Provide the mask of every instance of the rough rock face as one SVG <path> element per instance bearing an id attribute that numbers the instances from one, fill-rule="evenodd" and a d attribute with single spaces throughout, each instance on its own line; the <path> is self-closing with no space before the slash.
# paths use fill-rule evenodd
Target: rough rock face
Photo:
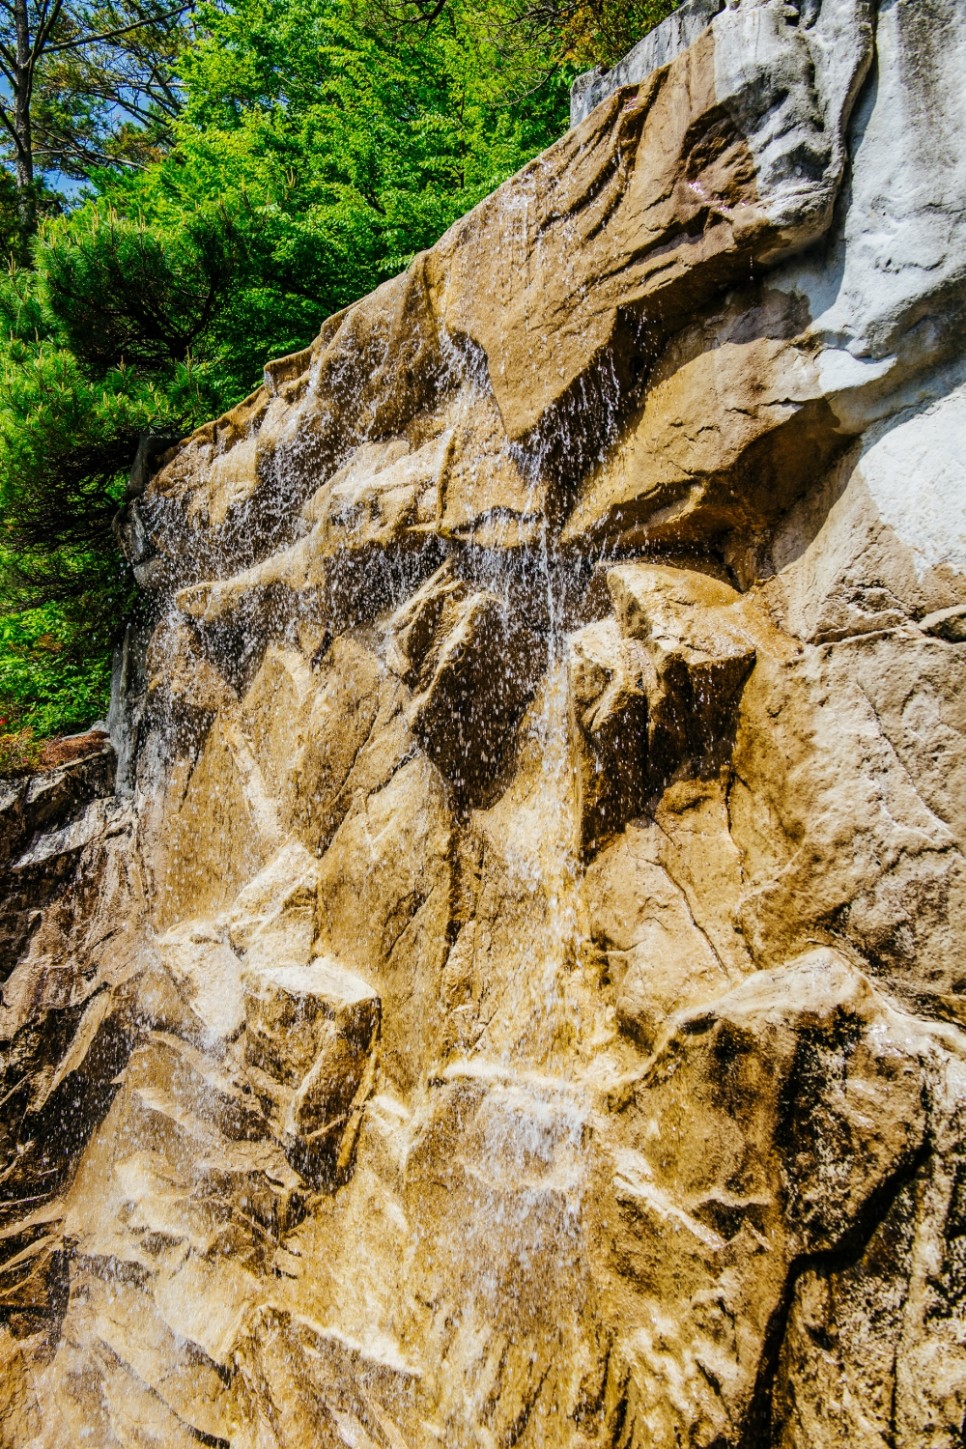
<path id="1" fill-rule="evenodd" d="M 453 1449 L 951 1449 L 966 1436 L 966 480 L 966 12 L 959 0 L 696 0 L 613 73 L 578 88 L 576 128 L 377 292 L 330 321 L 307 352 L 268 365 L 262 390 L 165 457 L 123 525 L 153 621 L 122 657 L 112 718 L 120 763 L 117 795 L 95 761 L 14 793 L 4 806 L 0 1311 L 3 1362 L 0 1443 L 11 1446 Z"/>

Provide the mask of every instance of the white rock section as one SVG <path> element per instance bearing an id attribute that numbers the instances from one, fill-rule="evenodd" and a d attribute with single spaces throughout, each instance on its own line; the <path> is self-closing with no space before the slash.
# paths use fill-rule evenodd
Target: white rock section
<path id="1" fill-rule="evenodd" d="M 950 357 L 961 338 L 966 302 L 966 150 L 960 140 L 966 133 L 966 7 L 957 0 L 882 0 L 876 22 L 876 70 L 855 109 L 849 142 L 851 165 L 842 220 L 830 252 L 782 266 L 774 275 L 773 284 L 806 298 L 814 321 L 809 335 L 822 345 L 819 362 L 822 384 L 846 430 L 853 432 L 914 399 L 894 396 L 899 385 Z"/>
<path id="2" fill-rule="evenodd" d="M 611 71 L 588 71 L 574 82 L 571 95 L 571 125 L 577 125 L 601 102 L 623 86 L 638 85 L 694 44 L 708 28 L 714 38 L 717 98 L 738 124 L 751 105 L 756 114 L 763 94 L 770 92 L 780 102 L 769 106 L 769 127 L 748 136 L 764 192 L 771 194 L 776 185 L 800 181 L 797 196 L 793 186 L 783 198 L 790 213 L 797 202 L 810 203 L 816 172 L 834 182 L 841 173 L 844 156 L 841 119 L 847 115 L 871 55 L 872 0 L 714 0 L 689 0 L 649 33 Z M 812 144 L 803 144 L 802 129 L 812 133 Z"/>
<path id="3" fill-rule="evenodd" d="M 845 123 L 872 56 L 871 0 L 809 0 L 791 5 L 782 0 L 733 0 L 712 22 L 716 98 L 746 141 L 754 163 L 758 190 L 773 222 L 795 238 L 813 215 L 830 212 L 845 165 Z M 765 122 L 751 129 L 742 125 L 752 114 Z"/>
<path id="4" fill-rule="evenodd" d="M 692 0 L 671 15 L 608 73 L 589 72 L 575 82 L 571 99 L 573 125 L 621 86 L 640 83 L 711 30 L 718 98 L 739 123 L 757 86 L 788 94 L 783 104 L 752 107 L 768 124 L 748 137 L 761 191 L 773 219 L 802 225 L 801 206 L 812 166 L 819 166 L 834 189 L 848 152 L 851 164 L 841 205 L 842 219 L 828 250 L 780 265 L 771 284 L 805 299 L 814 321 L 808 336 L 820 344 L 818 362 L 823 393 L 832 400 L 845 432 L 855 433 L 917 399 L 896 392 L 908 379 L 952 355 L 966 315 L 966 149 L 955 140 L 966 135 L 966 6 L 955 0 L 881 0 L 877 7 L 864 0 L 729 0 Z M 839 127 L 865 77 L 872 20 L 875 24 L 876 67 L 855 107 L 846 139 Z"/>
<path id="5" fill-rule="evenodd" d="M 872 509 L 905 547 L 919 583 L 930 571 L 966 572 L 966 399 L 962 362 L 949 362 L 961 345 L 966 299 L 966 154 L 956 138 L 966 135 L 966 8 L 957 0 L 882 0 L 876 21 L 876 69 L 854 113 L 850 140 L 851 162 L 840 219 L 830 251 L 780 266 L 769 281 L 797 297 L 804 296 L 814 320 L 805 335 L 816 344 L 820 386 L 846 433 L 864 434 L 858 466 Z"/>
<path id="6" fill-rule="evenodd" d="M 881 517 L 909 549 L 920 581 L 928 571 L 944 565 L 966 576 L 966 385 L 961 385 L 943 399 L 920 411 L 909 411 L 868 431 L 859 467 Z"/>

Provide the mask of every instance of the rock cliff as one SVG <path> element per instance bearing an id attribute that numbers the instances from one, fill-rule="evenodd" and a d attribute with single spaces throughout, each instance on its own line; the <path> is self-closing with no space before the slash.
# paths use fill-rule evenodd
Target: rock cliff
<path id="1" fill-rule="evenodd" d="M 307 352 L 269 364 L 258 393 L 163 457 L 121 528 L 148 605 L 120 660 L 112 717 L 118 780 L 105 753 L 8 792 L 3 808 L 0 1201 L 0 1442 L 7 1446 L 419 1449 L 951 1449 L 966 1436 L 966 332 L 966 11 L 959 0 L 694 0 L 610 75 L 583 78 L 570 132 L 380 290 L 329 321 Z"/>

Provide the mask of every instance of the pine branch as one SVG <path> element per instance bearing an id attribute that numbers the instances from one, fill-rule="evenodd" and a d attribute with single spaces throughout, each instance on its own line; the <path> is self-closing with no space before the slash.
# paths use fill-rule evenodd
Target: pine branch
<path id="1" fill-rule="evenodd" d="M 80 35 L 69 41 L 46 47 L 45 54 L 53 54 L 77 49 L 111 40 L 117 39 L 126 34 L 160 22 L 164 20 L 182 15 L 192 8 L 193 0 L 187 0 L 187 2 L 173 9 L 156 16 L 139 20 L 128 25 L 95 35 Z"/>
<path id="2" fill-rule="evenodd" d="M 20 144 L 16 130 L 12 120 L 9 115 L 7 103 L 0 99 L 0 123 L 9 133 L 16 147 L 19 147 Z"/>

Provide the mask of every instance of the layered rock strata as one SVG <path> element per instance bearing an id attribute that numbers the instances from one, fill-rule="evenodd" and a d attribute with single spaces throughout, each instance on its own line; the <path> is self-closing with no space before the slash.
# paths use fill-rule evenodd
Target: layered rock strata
<path id="1" fill-rule="evenodd" d="M 168 453 L 128 507 L 122 531 L 150 608 L 120 663 L 112 720 L 121 765 L 114 794 L 106 755 L 10 793 L 4 808 L 0 1297 L 3 1445 L 400 1449 L 818 1449 L 952 1449 L 966 1434 L 966 539 L 964 535 L 966 224 L 966 13 L 957 0 L 695 0 L 616 71 L 579 87 L 575 128 L 380 290 L 329 321 L 307 352 L 270 364 L 257 394 Z"/>

